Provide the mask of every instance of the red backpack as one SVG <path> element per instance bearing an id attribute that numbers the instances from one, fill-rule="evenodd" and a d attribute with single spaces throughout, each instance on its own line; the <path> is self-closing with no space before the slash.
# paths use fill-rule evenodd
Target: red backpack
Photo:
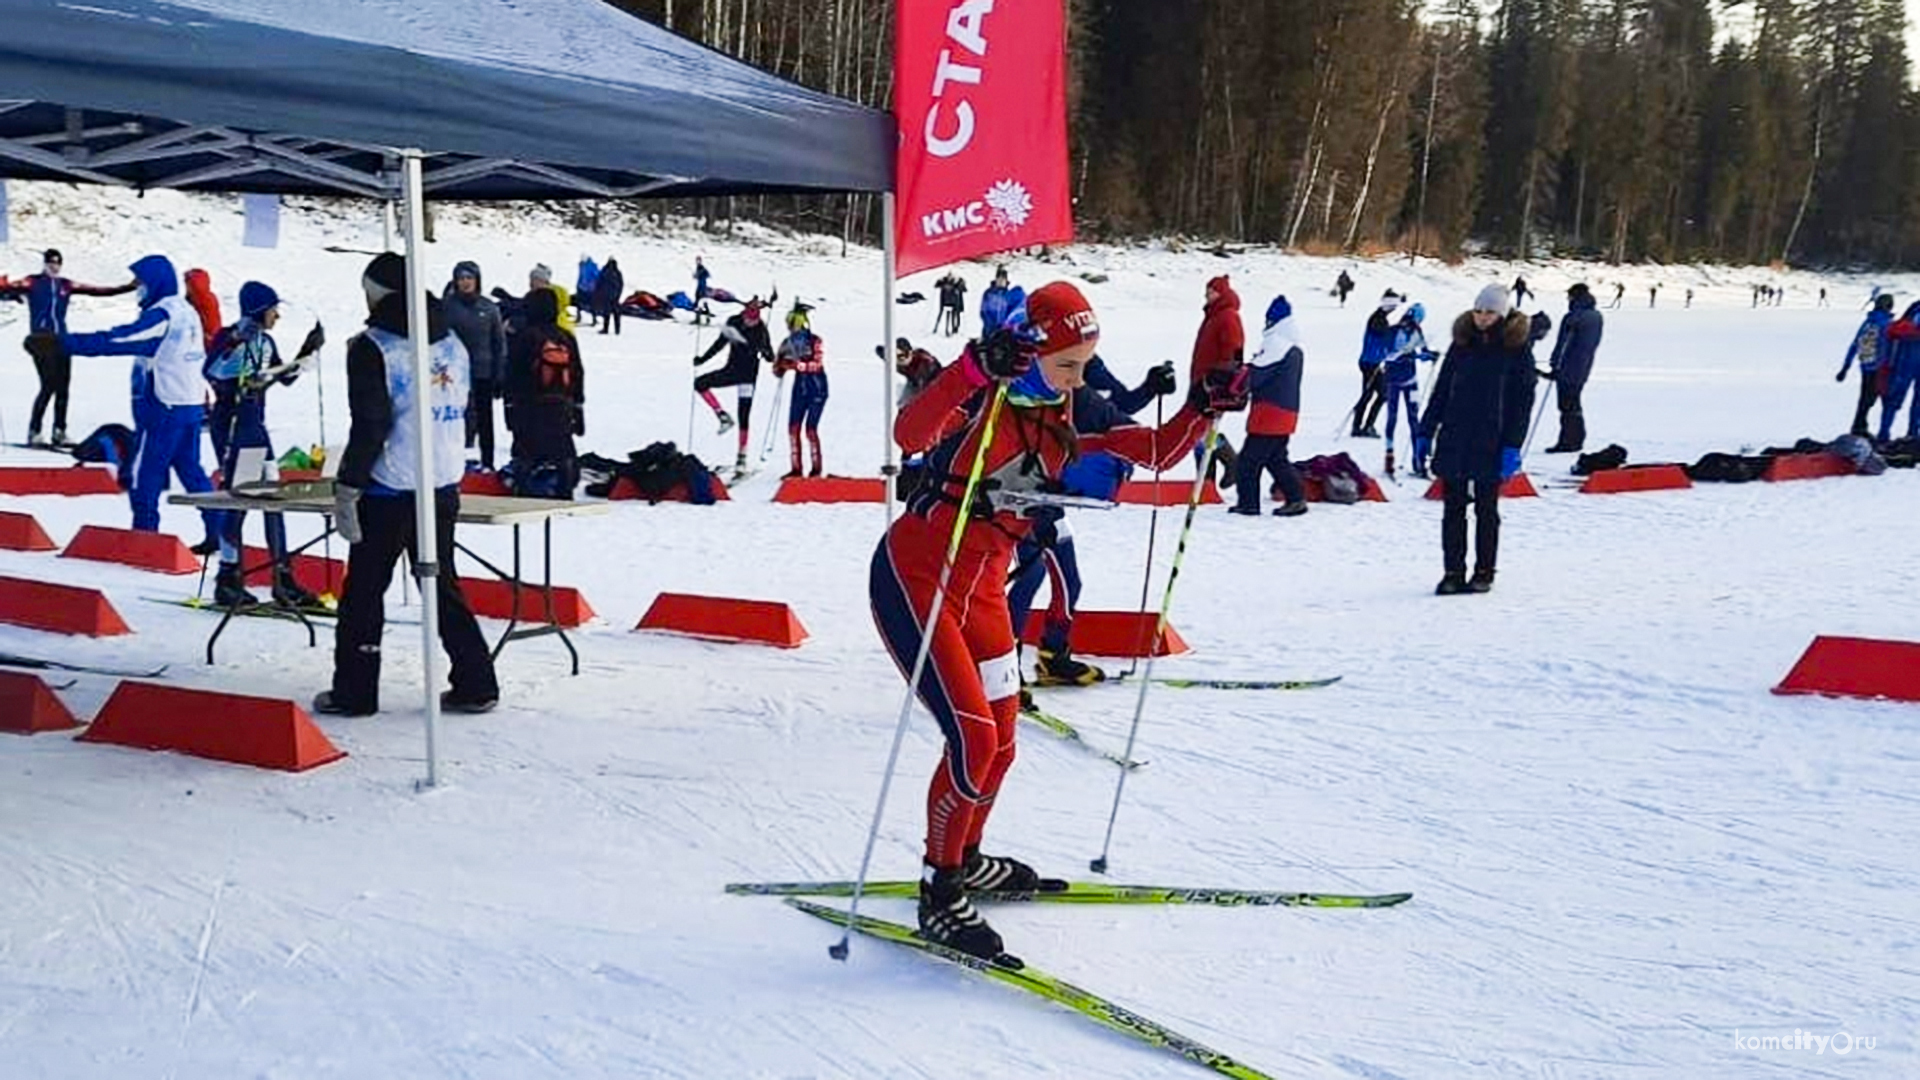
<path id="1" fill-rule="evenodd" d="M 534 381 L 536 392 L 541 398 L 572 400 L 574 393 L 573 357 L 567 343 L 556 335 L 546 337 L 540 344 L 534 359 Z"/>

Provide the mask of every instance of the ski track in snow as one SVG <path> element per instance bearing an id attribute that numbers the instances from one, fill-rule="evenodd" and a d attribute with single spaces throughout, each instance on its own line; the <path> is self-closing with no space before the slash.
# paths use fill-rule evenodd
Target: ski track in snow
<path id="1" fill-rule="evenodd" d="M 1540 499 L 1504 501 L 1500 584 L 1488 596 L 1437 600 L 1439 506 L 1404 476 L 1385 505 L 1321 506 L 1293 521 L 1200 514 L 1171 615 L 1195 655 L 1159 660 L 1156 675 L 1345 679 L 1326 689 L 1273 692 L 1152 689 L 1111 850 L 1113 881 L 1416 894 L 1390 911 L 1000 905 L 990 917 L 1027 960 L 1277 1076 L 1353 1080 L 1908 1076 L 1920 1071 L 1920 874 L 1913 869 L 1920 733 L 1913 706 L 1768 695 L 1815 632 L 1911 639 L 1920 474 L 1588 498 L 1564 488 L 1567 462 L 1535 452 Z M 904 687 L 871 628 L 865 585 L 880 507 L 771 505 L 771 468 L 716 508 L 624 504 L 555 526 L 557 580 L 583 589 L 601 618 L 576 632 L 580 677 L 553 640 L 515 642 L 501 657 L 502 708 L 443 722 L 444 789 L 422 794 L 417 609 L 390 597 L 382 717 L 318 722 L 349 759 L 290 776 L 40 736 L 0 744 L 0 1077 L 12 1080 L 147 1076 L 297 1080 L 356 1078 L 1203 1076 L 1203 1070 L 951 966 L 859 937 L 845 966 L 825 956 L 839 931 L 767 899 L 723 896 L 725 882 L 852 876 Z M 1813 276 L 1691 267 L 1609 269 L 1526 266 L 1550 312 L 1573 277 L 1697 287 L 1696 310 L 1613 310 L 1586 403 L 1596 447 L 1618 440 L 1641 462 L 1833 436 L 1855 393 L 1831 380 L 1869 279 L 1831 277 L 1833 309 L 1812 309 Z M 1204 278 L 1230 270 L 1250 315 L 1283 288 L 1299 310 L 1309 358 L 1296 457 L 1343 450 L 1373 469 L 1381 444 L 1329 437 L 1357 388 L 1353 361 L 1370 297 L 1389 284 L 1425 301 L 1437 332 L 1502 265 L 1357 264 L 1358 300 L 1343 312 L 1324 293 L 1343 260 L 1173 253 L 1146 247 L 1074 249 L 1072 267 L 1011 260 L 1017 281 L 1095 268 L 1105 354 L 1123 378 L 1190 349 Z M 834 394 L 821 434 L 834 472 L 871 474 L 880 454 L 876 259 L 816 238 L 757 237 L 751 246 L 679 229 L 615 242 L 570 231 L 533 209 L 519 218 L 448 209 L 430 279 L 475 256 L 493 286 L 612 247 L 636 286 L 671 292 L 701 252 L 727 288 L 816 298 Z M 336 343 L 358 322 L 360 256 L 318 249 L 377 246 L 379 223 L 333 208 L 288 210 L 280 251 L 241 249 L 238 209 L 221 201 L 13 185 L 12 268 L 61 245 L 77 280 L 108 283 L 151 246 L 211 269 L 226 306 L 246 276 L 267 278 L 287 297 L 290 334 L 323 317 Z M 138 600 L 190 593 L 197 579 L 0 551 L 0 572 L 102 588 L 139 632 L 122 640 L 63 639 L 0 626 L 0 649 L 84 664 L 170 664 L 169 682 L 305 700 L 327 684 L 331 642 L 308 650 L 294 624 L 237 619 L 204 665 L 209 616 Z M 996 809 L 990 844 L 1076 879 L 1099 848 L 1116 772 L 1087 751 L 1023 724 L 1019 762 Z M 593 450 L 612 456 L 685 433 L 691 329 L 629 320 L 621 337 L 584 336 Z M 799 650 L 730 646 L 629 630 L 662 589 L 789 601 L 813 637 Z M 1149 511 L 1075 512 L 1087 610 L 1137 606 Z M 916 713 L 875 852 L 877 878 L 912 877 L 938 734 Z M 1041 692 L 1095 746 L 1124 747 L 1137 687 Z M 77 360 L 73 431 L 124 418 L 124 362 Z M 5 497 L 63 541 L 83 523 L 124 524 L 118 498 Z M 1736 1049 L 1733 1038 L 1800 1030 L 1878 1038 L 1852 1055 Z M 312 378 L 275 393 L 271 422 L 283 445 L 319 438 Z M 1157 607 L 1181 523 L 1178 509 L 1160 514 L 1150 603 Z M 0 364 L 0 403 L 17 439 L 32 374 Z M 331 437 L 345 432 L 345 382 L 332 344 L 322 365 Z M 115 680 L 81 674 L 63 699 L 91 717 Z M 120 322 L 127 302 L 78 298 L 77 330 Z M 1750 311 L 1747 281 L 1789 282 L 1790 307 Z M 465 529 L 461 537 L 491 560 L 511 557 L 505 530 Z M 702 416 L 694 449 L 712 463 L 734 452 Z M 911 922 L 911 902 L 868 899 L 871 915 Z M 168 530 L 196 539 L 195 516 L 166 508 Z M 906 307 L 900 328 L 919 342 L 928 308 Z"/>

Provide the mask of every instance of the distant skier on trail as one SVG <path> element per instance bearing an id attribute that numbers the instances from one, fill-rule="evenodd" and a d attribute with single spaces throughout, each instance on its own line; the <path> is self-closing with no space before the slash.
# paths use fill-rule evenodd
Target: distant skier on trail
<path id="1" fill-rule="evenodd" d="M 1620 309 L 1626 288 L 1623 282 L 1616 282 L 1614 298 L 1610 306 L 1615 309 Z"/>
<path id="2" fill-rule="evenodd" d="M 1355 282 L 1346 270 L 1342 268 L 1336 280 L 1334 293 L 1343 309 L 1350 294 L 1355 287 Z"/>
<path id="3" fill-rule="evenodd" d="M 1857 358 L 1860 372 L 1860 388 L 1850 434 L 1865 437 L 1870 434 L 1868 413 L 1881 394 L 1881 368 L 1891 355 L 1888 331 L 1893 319 L 1894 295 L 1876 291 L 1871 310 L 1853 336 L 1835 380 L 1843 383 Z"/>
<path id="4" fill-rule="evenodd" d="M 747 457 L 751 411 L 761 362 L 774 363 L 775 355 L 763 316 L 764 302 L 756 296 L 747 302 L 743 310 L 727 319 L 721 332 L 707 349 L 693 358 L 696 367 L 717 355 L 723 348 L 729 350 L 725 366 L 695 378 L 694 389 L 716 415 L 721 435 L 736 427 L 734 418 L 727 413 L 713 392 L 717 387 L 737 387 L 737 405 L 739 413 L 736 473 L 743 474 L 748 470 Z"/>
<path id="5" fill-rule="evenodd" d="M 1524 276 L 1517 275 L 1512 288 L 1513 304 L 1516 310 L 1522 308 L 1530 297 L 1534 295 L 1526 283 Z"/>
<path id="6" fill-rule="evenodd" d="M 1142 465 L 1170 466 L 1201 438 L 1212 416 L 1246 407 L 1243 376 L 1225 370 L 1189 392 L 1188 404 L 1157 431 L 1129 423 L 1083 439 L 1072 428 L 1069 400 L 1099 342 L 1095 312 L 1073 284 L 1055 281 L 1031 294 L 1024 326 L 1006 327 L 972 344 L 897 415 L 893 433 L 903 452 L 929 452 L 928 477 L 881 541 L 873 557 L 870 590 L 874 619 L 889 652 L 903 673 L 910 673 L 925 634 L 933 634 L 928 667 L 914 690 L 941 726 L 947 747 L 928 791 L 928 823 L 918 916 L 920 932 L 926 939 L 987 959 L 1002 954 L 1002 940 L 971 902 L 970 891 L 986 889 L 1034 890 L 1048 884 L 1025 862 L 980 853 L 981 839 L 998 790 L 1014 758 L 1019 678 L 1005 586 L 1014 550 L 1033 524 L 1023 512 L 1029 499 L 1042 499 L 1078 454 L 1103 451 Z M 992 439 L 986 442 L 980 476 L 994 482 L 976 491 L 973 506 L 960 505 L 991 417 Z M 959 552 L 943 582 L 949 540 L 958 520 L 963 529 Z M 929 626 L 936 592 L 949 581 L 953 592 Z M 996 383 L 1007 388 L 1002 408 L 992 410 Z"/>

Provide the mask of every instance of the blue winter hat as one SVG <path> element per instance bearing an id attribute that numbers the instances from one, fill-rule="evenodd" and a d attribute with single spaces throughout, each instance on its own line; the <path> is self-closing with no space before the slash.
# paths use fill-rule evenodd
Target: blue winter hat
<path id="1" fill-rule="evenodd" d="M 1425 311 L 1423 304 L 1415 302 L 1407 311 L 1406 316 L 1416 324 L 1424 323 Z"/>
<path id="2" fill-rule="evenodd" d="M 255 281 L 248 281 L 241 286 L 239 293 L 240 306 L 242 315 L 246 317 L 258 318 L 280 303 L 280 299 L 276 291 L 266 284 Z"/>
<path id="3" fill-rule="evenodd" d="M 1293 311 L 1290 303 L 1284 294 L 1278 294 L 1271 302 L 1267 309 L 1265 317 L 1265 325 L 1269 328 L 1282 321 L 1292 316 Z"/>

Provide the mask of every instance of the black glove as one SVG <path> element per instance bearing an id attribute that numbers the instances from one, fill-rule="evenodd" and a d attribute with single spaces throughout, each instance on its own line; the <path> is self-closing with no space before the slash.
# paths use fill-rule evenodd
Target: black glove
<path id="1" fill-rule="evenodd" d="M 572 435 L 577 436 L 584 436 L 585 430 L 584 411 L 583 407 L 577 407 L 573 410 L 572 419 Z"/>
<path id="2" fill-rule="evenodd" d="M 886 358 L 886 354 L 885 347 L 877 344 L 874 349 L 876 357 L 881 359 L 884 361 Z"/>
<path id="3" fill-rule="evenodd" d="M 1530 323 L 1530 340 L 1538 341 L 1544 338 L 1550 331 L 1553 325 L 1552 320 L 1545 312 L 1536 312 L 1532 317 Z"/>
<path id="4" fill-rule="evenodd" d="M 1011 381 L 1025 374 L 1039 355 L 1035 343 L 1010 329 L 1002 328 L 995 331 L 984 339 L 969 346 L 969 354 L 977 368 L 990 379 L 1001 381 Z"/>
<path id="5" fill-rule="evenodd" d="M 1172 361 L 1166 361 L 1150 369 L 1144 385 L 1148 393 L 1155 397 L 1165 396 L 1174 392 L 1177 388 L 1177 382 Z"/>
<path id="6" fill-rule="evenodd" d="M 296 360 L 317 353 L 324 344 L 325 336 L 322 325 L 317 319 L 314 326 L 307 334 L 295 358 Z"/>
<path id="7" fill-rule="evenodd" d="M 1189 407 L 1210 418 L 1224 413 L 1245 410 L 1250 400 L 1250 370 L 1244 364 L 1228 368 L 1219 368 L 1207 373 L 1199 383 L 1190 388 L 1187 401 Z"/>
<path id="8" fill-rule="evenodd" d="M 1843 369 L 1836 374 L 1835 382 L 1844 382 L 1847 375 L 1847 371 Z"/>

